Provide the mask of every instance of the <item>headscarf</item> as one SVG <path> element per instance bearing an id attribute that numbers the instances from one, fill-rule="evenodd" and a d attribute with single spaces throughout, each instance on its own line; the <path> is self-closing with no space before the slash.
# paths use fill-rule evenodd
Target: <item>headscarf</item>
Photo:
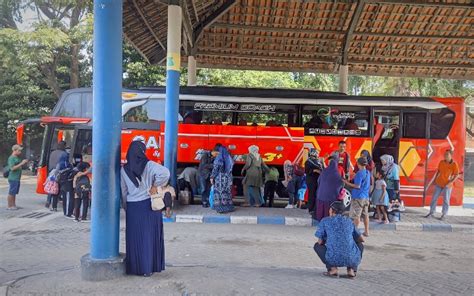
<path id="1" fill-rule="evenodd" d="M 317 199 L 321 201 L 335 201 L 338 197 L 342 187 L 343 183 L 341 176 L 338 170 L 338 159 L 334 157 L 330 162 L 328 167 L 323 170 L 318 180 L 319 185 L 317 191 Z"/>
<path id="2" fill-rule="evenodd" d="M 228 151 L 225 147 L 221 146 L 216 149 L 219 153 L 216 157 L 214 161 L 215 164 L 222 165 L 224 169 L 224 172 L 227 173 L 231 172 L 233 167 L 233 160 Z"/>
<path id="3" fill-rule="evenodd" d="M 145 144 L 141 141 L 133 141 L 130 146 L 127 153 L 126 158 L 127 162 L 124 166 L 124 170 L 129 178 L 138 189 L 139 183 L 141 180 L 141 176 L 149 160 L 145 154 L 146 148 Z"/>
<path id="4" fill-rule="evenodd" d="M 248 149 L 249 153 L 255 157 L 257 161 L 258 160 L 261 158 L 261 157 L 259 153 L 259 147 L 255 145 L 251 145 Z"/>
<path id="5" fill-rule="evenodd" d="M 322 170 L 323 168 L 323 166 L 320 160 L 318 159 L 319 155 L 319 150 L 315 149 L 316 148 L 311 148 L 309 152 L 309 156 L 308 161 L 313 165 L 315 169 Z"/>
<path id="6" fill-rule="evenodd" d="M 369 151 L 367 150 L 362 150 L 361 152 L 361 156 L 365 157 L 367 159 L 367 163 L 370 164 L 372 163 L 372 158 Z"/>
<path id="7" fill-rule="evenodd" d="M 312 158 L 318 158 L 319 156 L 319 152 L 320 154 L 319 150 L 315 149 L 316 148 L 311 148 L 309 152 L 309 157 Z"/>
<path id="8" fill-rule="evenodd" d="M 390 174 L 394 167 L 394 165 L 395 165 L 393 156 L 386 154 L 385 154 L 380 157 L 381 161 L 385 162 L 386 163 L 382 165 L 382 170 L 385 174 L 386 176 Z"/>

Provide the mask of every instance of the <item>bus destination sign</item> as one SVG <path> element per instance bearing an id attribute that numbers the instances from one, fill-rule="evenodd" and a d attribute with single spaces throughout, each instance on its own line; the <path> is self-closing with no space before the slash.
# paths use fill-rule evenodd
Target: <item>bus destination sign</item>
<path id="1" fill-rule="evenodd" d="M 200 102 L 194 104 L 194 111 L 225 111 L 242 112 L 265 113 L 272 113 L 276 111 L 276 105 L 264 104 L 245 104 L 223 103 L 206 103 Z"/>

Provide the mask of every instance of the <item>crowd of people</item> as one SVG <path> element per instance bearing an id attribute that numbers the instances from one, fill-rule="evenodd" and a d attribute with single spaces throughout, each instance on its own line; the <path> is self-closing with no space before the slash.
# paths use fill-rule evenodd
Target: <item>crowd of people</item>
<path id="1" fill-rule="evenodd" d="M 313 248 L 327 268 L 326 276 L 338 276 L 338 267 L 347 267 L 347 277 L 354 278 L 362 258 L 364 237 L 369 236 L 369 205 L 376 206 L 376 220 L 381 223 L 390 223 L 388 213 L 396 207 L 401 210 L 399 169 L 392 155 L 381 155 L 380 160 L 381 166 L 377 168 L 369 152 L 364 150 L 358 158 L 352 180 L 350 157 L 346 149 L 346 142 L 340 141 L 338 150 L 326 157 L 321 157 L 318 150 L 311 148 L 304 168 L 287 162 L 284 166 L 284 178 L 282 182 L 289 195 L 288 208 L 301 207 L 307 193 L 307 208 L 314 219 L 320 221 L 315 236 L 319 239 Z M 176 196 L 174 189 L 169 185 L 170 170 L 146 158 L 146 145 L 140 141 L 133 141 L 128 149 L 126 163 L 121 170 L 121 187 L 122 207 L 126 212 L 126 269 L 128 274 L 149 276 L 154 272 L 160 272 L 165 269 L 164 253 L 163 215 L 170 217 L 173 200 Z M 62 200 L 64 217 L 86 222 L 91 196 L 90 165 L 79 156 L 70 164 L 65 142 L 59 142 L 50 157 L 48 178 L 44 186 L 48 194 L 46 207 L 57 212 L 58 201 Z M 203 151 L 199 167 L 183 171 L 179 177 L 184 187 L 199 187 L 204 207 L 212 207 L 217 213 L 227 213 L 235 210 L 232 198 L 234 160 L 225 146 L 217 143 L 212 151 Z M 259 153 L 259 146 L 251 145 L 242 170 L 246 206 L 260 207 L 274 204 L 275 189 L 281 178 L 277 168 L 266 165 Z M 444 192 L 442 218 L 447 214 L 451 189 L 460 172 L 452 157 L 452 151 L 446 151 L 445 158 L 439 165 L 435 178 L 435 192 L 428 217 L 433 216 L 438 198 Z M 16 210 L 16 196 L 20 190 L 21 168 L 27 161 L 21 159 L 22 147 L 14 144 L 4 176 L 9 181 L 8 210 Z M 365 231 L 361 234 L 357 229 L 362 217 Z"/>

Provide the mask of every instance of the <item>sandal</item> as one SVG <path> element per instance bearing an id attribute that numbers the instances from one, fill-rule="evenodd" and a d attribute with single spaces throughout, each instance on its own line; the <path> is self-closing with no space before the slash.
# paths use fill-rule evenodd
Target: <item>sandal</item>
<path id="1" fill-rule="evenodd" d="M 369 237 L 369 234 L 365 232 L 362 234 L 362 235 L 366 237 Z"/>
<path id="2" fill-rule="evenodd" d="M 332 274 L 329 272 L 324 272 L 323 275 L 328 277 L 332 277 L 336 278 L 340 276 L 338 274 L 337 272 Z"/>

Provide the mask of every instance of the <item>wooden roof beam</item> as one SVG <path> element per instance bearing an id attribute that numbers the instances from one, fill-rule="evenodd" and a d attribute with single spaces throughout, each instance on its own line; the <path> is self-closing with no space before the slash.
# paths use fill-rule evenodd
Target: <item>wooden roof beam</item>
<path id="1" fill-rule="evenodd" d="M 341 64 L 343 65 L 347 65 L 348 56 L 350 47 L 351 40 L 354 32 L 364 8 L 366 0 L 359 0 L 356 7 L 351 19 L 350 24 L 344 39 L 342 53 L 342 60 Z"/>
<path id="2" fill-rule="evenodd" d="M 433 2 L 429 2 L 425 0 L 367 0 L 367 3 L 376 4 L 398 4 L 400 5 L 419 6 L 444 7 L 463 8 L 474 8 L 474 4 L 472 2 L 470 3 L 455 3 Z"/>
<path id="3" fill-rule="evenodd" d="M 432 35 L 416 35 L 408 34 L 388 33 L 384 33 L 362 32 L 354 32 L 354 34 L 358 36 L 373 37 L 384 37 L 405 38 L 410 38 L 429 39 L 433 39 L 454 40 L 465 40 L 474 41 L 474 36 L 454 36 Z M 391 42 L 392 41 L 387 41 L 387 43 Z"/>
<path id="4" fill-rule="evenodd" d="M 144 14 L 139 6 L 136 1 L 137 0 L 132 0 L 134 6 L 136 10 L 139 14 L 143 21 L 143 22 L 146 26 L 152 35 L 158 43 L 162 48 L 162 49 L 166 51 L 166 48 L 154 31 L 153 29 L 148 22 Z"/>
<path id="5" fill-rule="evenodd" d="M 201 21 L 197 26 L 196 29 L 193 34 L 194 44 L 198 44 L 197 43 L 202 36 L 204 30 L 210 26 L 218 19 L 223 15 L 229 11 L 237 2 L 237 0 L 226 0 L 223 4 L 206 18 Z"/>
<path id="6" fill-rule="evenodd" d="M 282 27 L 260 26 L 247 25 L 233 24 L 221 23 L 217 23 L 212 26 L 214 27 L 225 28 L 229 29 L 248 30 L 256 31 L 277 32 L 293 33 L 314 34 L 344 34 L 346 31 L 328 30 L 305 29 L 293 28 Z"/>
<path id="7" fill-rule="evenodd" d="M 196 6 L 195 0 L 191 0 L 192 5 L 195 16 L 197 22 L 199 22 L 199 16 Z"/>
<path id="8" fill-rule="evenodd" d="M 244 31 L 253 31 L 276 32 L 293 33 L 316 34 L 344 34 L 347 32 L 343 31 L 310 29 L 284 28 L 261 26 L 244 25 L 236 24 L 216 23 L 211 26 L 216 27 L 230 29 L 234 29 Z M 380 33 L 370 32 L 355 32 L 352 34 L 359 36 L 363 36 L 368 37 L 372 36 L 377 37 L 407 38 L 432 39 L 459 40 L 470 40 L 474 41 L 474 36 L 455 36 L 433 35 L 421 35 L 399 34 Z"/>
<path id="9" fill-rule="evenodd" d="M 187 1 L 183 0 L 181 0 L 180 7 L 181 5 L 182 11 L 182 19 L 184 31 L 186 38 L 188 41 L 191 48 L 195 47 L 194 46 L 193 32 L 193 28 L 187 4 Z"/>
<path id="10" fill-rule="evenodd" d="M 135 45 L 135 43 L 131 41 L 131 40 L 124 31 L 123 33 L 123 36 L 127 43 L 131 45 L 149 64 L 150 62 L 150 61 L 146 55 L 144 53 L 139 47 Z"/>

